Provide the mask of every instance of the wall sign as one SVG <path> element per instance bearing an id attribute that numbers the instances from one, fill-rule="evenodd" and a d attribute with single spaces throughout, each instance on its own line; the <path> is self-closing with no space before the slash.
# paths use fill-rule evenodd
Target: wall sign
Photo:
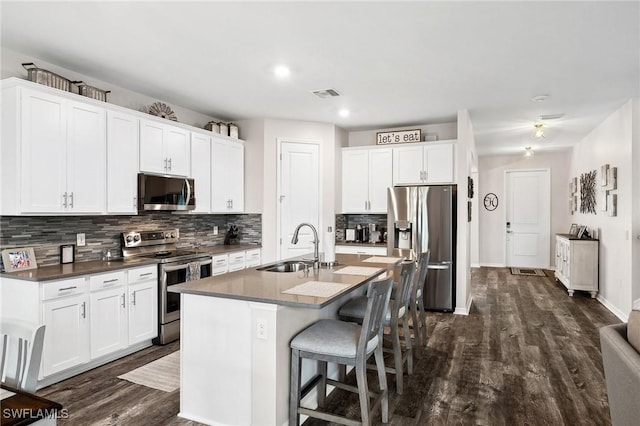
<path id="1" fill-rule="evenodd" d="M 376 138 L 376 144 L 378 145 L 395 144 L 417 142 L 421 141 L 421 129 L 414 129 L 412 130 L 393 131 L 387 132 L 378 132 Z"/>
<path id="2" fill-rule="evenodd" d="M 484 206 L 486 210 L 491 211 L 495 210 L 497 208 L 498 204 L 498 198 L 496 194 L 492 193 L 489 193 L 485 195 L 484 200 Z"/>

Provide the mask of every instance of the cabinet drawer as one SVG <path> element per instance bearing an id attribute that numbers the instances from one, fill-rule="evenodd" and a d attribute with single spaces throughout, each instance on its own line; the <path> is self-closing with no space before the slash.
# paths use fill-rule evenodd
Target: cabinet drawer
<path id="1" fill-rule="evenodd" d="M 228 272 L 228 257 L 227 253 L 222 255 L 216 255 L 212 256 L 213 269 L 212 274 L 213 276 L 223 274 Z"/>
<path id="2" fill-rule="evenodd" d="M 116 271 L 116 272 L 94 275 L 90 277 L 90 290 L 93 291 L 104 289 L 117 287 L 125 285 L 126 281 L 126 276 L 125 271 Z"/>
<path id="3" fill-rule="evenodd" d="M 241 270 L 245 269 L 245 262 L 240 262 L 242 263 L 237 263 L 231 264 L 229 265 L 228 272 L 232 272 Z"/>
<path id="4" fill-rule="evenodd" d="M 157 280 L 157 267 L 158 266 L 154 265 L 138 268 L 128 270 L 128 284 L 134 284 L 138 282 L 153 280 Z"/>
<path id="5" fill-rule="evenodd" d="M 261 261 L 261 250 L 259 249 L 251 249 L 253 250 L 249 250 L 245 251 L 246 266 L 247 268 L 259 266 Z"/>
<path id="6" fill-rule="evenodd" d="M 87 283 L 84 277 L 69 279 L 61 281 L 48 282 L 42 285 L 42 300 L 48 300 L 77 294 L 84 293 L 87 287 Z"/>
<path id="7" fill-rule="evenodd" d="M 240 264 L 244 264 L 245 260 L 245 252 L 243 251 L 241 252 L 230 253 L 228 262 L 231 267 L 231 265 Z"/>

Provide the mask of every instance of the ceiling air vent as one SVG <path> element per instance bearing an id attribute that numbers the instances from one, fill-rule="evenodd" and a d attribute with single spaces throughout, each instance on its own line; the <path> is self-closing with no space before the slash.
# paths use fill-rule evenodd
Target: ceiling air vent
<path id="1" fill-rule="evenodd" d="M 327 98 L 340 96 L 340 94 L 334 89 L 320 89 L 322 90 L 318 90 L 312 91 L 313 94 L 321 98 Z"/>
<path id="2" fill-rule="evenodd" d="M 565 114 L 561 113 L 559 114 L 552 114 L 540 115 L 540 120 L 549 120 L 558 119 L 564 117 Z"/>

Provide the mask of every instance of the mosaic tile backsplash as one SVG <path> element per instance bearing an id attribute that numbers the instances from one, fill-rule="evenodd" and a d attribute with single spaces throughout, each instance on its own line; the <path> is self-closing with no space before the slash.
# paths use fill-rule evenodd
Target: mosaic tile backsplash
<path id="1" fill-rule="evenodd" d="M 387 227 L 387 214 L 338 214 L 335 221 L 336 227 L 336 241 L 339 242 L 344 241 L 345 236 L 343 231 L 347 228 L 354 228 L 359 224 L 363 226 L 367 226 L 372 223 L 376 224 L 378 226 L 379 230 Z"/>
<path id="2" fill-rule="evenodd" d="M 121 257 L 120 233 L 130 230 L 154 230 L 172 228 L 178 228 L 180 232 L 179 248 L 188 249 L 223 244 L 226 232 L 232 224 L 237 226 L 239 230 L 238 244 L 261 244 L 261 214 L 200 215 L 174 214 L 166 212 L 145 212 L 134 216 L 55 216 L 39 217 L 17 216 L 0 216 L 0 249 L 19 247 L 34 247 L 37 262 L 39 266 L 51 265 L 60 263 L 59 246 L 63 244 L 76 244 L 76 234 L 85 232 L 86 242 L 85 247 L 76 247 L 75 261 L 101 260 L 103 249 L 110 249 L 114 257 Z M 219 235 L 213 235 L 213 226 L 219 226 Z M 0 258 L 0 270 L 4 271 L 4 267 Z"/>

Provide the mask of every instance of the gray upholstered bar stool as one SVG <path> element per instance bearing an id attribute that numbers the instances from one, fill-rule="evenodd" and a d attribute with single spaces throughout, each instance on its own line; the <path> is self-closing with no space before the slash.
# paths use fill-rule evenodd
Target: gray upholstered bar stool
<path id="1" fill-rule="evenodd" d="M 417 264 L 417 270 L 414 276 L 414 280 L 409 308 L 412 321 L 411 327 L 417 353 L 421 351 L 427 344 L 427 340 L 426 313 L 424 305 L 424 288 L 428 278 L 428 266 L 430 255 L 430 250 L 420 254 Z"/>
<path id="2" fill-rule="evenodd" d="M 382 422 L 388 423 L 388 393 L 382 348 L 383 320 L 390 298 L 392 278 L 373 282 L 368 292 L 366 310 L 362 326 L 352 323 L 335 320 L 320 320 L 298 334 L 291 340 L 291 368 L 289 425 L 299 425 L 299 414 L 347 425 L 371 425 L 371 413 L 381 404 Z M 360 399 L 361 421 L 340 416 L 319 410 L 325 406 L 326 388 L 327 383 L 342 389 L 358 393 Z M 356 374 L 357 387 L 327 378 L 327 362 L 353 366 Z M 366 377 L 367 359 L 374 354 L 378 370 L 380 389 L 379 395 L 369 391 Z M 301 389 L 301 358 L 308 358 L 318 360 L 318 375 Z M 318 409 L 314 410 L 300 406 L 301 399 L 318 384 Z M 370 397 L 375 397 L 374 403 L 370 403 Z"/>
<path id="3" fill-rule="evenodd" d="M 389 302 L 389 308 L 384 319 L 384 326 L 389 327 L 392 346 L 391 350 L 384 350 L 393 353 L 394 367 L 385 367 L 386 372 L 396 374 L 396 390 L 398 394 L 403 394 L 403 382 L 404 366 L 406 362 L 408 375 L 413 373 L 413 359 L 410 332 L 408 324 L 409 308 L 413 278 L 416 266 L 415 261 L 403 261 L 400 267 L 400 274 L 393 274 L 397 277 L 396 288 L 396 297 Z M 343 305 L 339 311 L 340 318 L 346 321 L 362 322 L 366 308 L 367 297 L 362 296 L 353 299 Z M 403 353 L 400 339 L 399 326 L 402 322 L 405 349 Z"/>

